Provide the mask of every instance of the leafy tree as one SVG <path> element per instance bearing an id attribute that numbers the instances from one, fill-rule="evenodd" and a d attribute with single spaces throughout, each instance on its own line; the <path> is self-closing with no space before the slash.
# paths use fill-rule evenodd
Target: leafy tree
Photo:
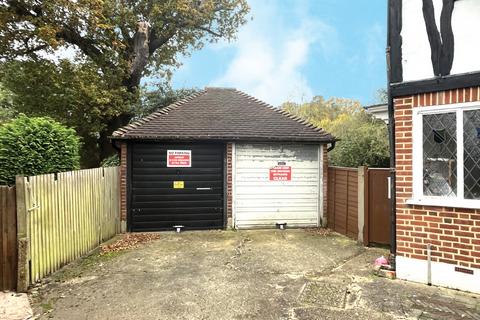
<path id="1" fill-rule="evenodd" d="M 130 106 L 126 102 L 133 99 L 131 94 L 123 87 L 107 76 L 98 74 L 92 63 L 75 64 L 67 60 L 62 60 L 58 64 L 45 60 L 37 61 L 11 61 L 3 65 L 0 69 L 0 76 L 6 88 L 15 93 L 11 97 L 12 105 L 16 111 L 30 116 L 49 117 L 75 129 L 78 135 L 82 137 L 83 146 L 81 152 L 83 166 L 90 167 L 97 166 L 101 159 L 107 156 L 110 146 L 108 140 L 99 140 L 100 134 L 105 134 L 106 122 L 124 112 L 129 112 Z"/>
<path id="2" fill-rule="evenodd" d="M 15 119 L 0 126 L 0 184 L 13 184 L 15 180 L 15 175 L 34 175 L 51 173 L 71 170 L 79 168 L 79 151 L 80 141 L 74 130 L 70 129 L 59 123 L 49 118 L 30 118 L 24 115 L 21 115 Z"/>
<path id="3" fill-rule="evenodd" d="M 179 65 L 178 57 L 200 48 L 207 42 L 213 42 L 223 39 L 230 40 L 234 38 L 237 30 L 244 22 L 249 9 L 246 0 L 181 0 L 163 1 L 141 0 L 81 0 L 77 1 L 61 0 L 28 1 L 22 0 L 0 0 L 0 60 L 13 62 L 14 66 L 22 65 L 20 78 L 27 76 L 30 71 L 34 71 L 31 79 L 43 77 L 55 84 L 52 90 L 40 95 L 41 100 L 54 93 L 53 100 L 58 101 L 63 98 L 70 107 L 75 103 L 66 100 L 82 103 L 88 100 L 86 104 L 75 104 L 74 114 L 78 125 L 90 121 L 100 124 L 100 129 L 82 133 L 82 137 L 95 136 L 103 153 L 99 158 L 107 156 L 111 150 L 107 137 L 117 128 L 128 123 L 133 116 L 142 77 L 154 75 L 168 81 L 174 68 Z M 59 118 L 58 114 L 68 114 L 67 120 L 75 117 L 69 113 L 73 110 L 57 104 L 42 107 L 48 109 L 48 115 Z M 70 49 L 74 54 L 69 59 L 74 62 L 69 65 L 65 62 L 52 63 L 50 58 L 63 49 Z M 23 93 L 17 80 L 16 85 L 8 87 L 18 96 L 17 91 Z M 12 77 L 19 74 L 15 74 L 3 74 Z M 94 104 L 100 99 L 99 105 Z"/>
<path id="4" fill-rule="evenodd" d="M 174 90 L 168 86 L 159 86 L 153 90 L 143 90 L 140 101 L 135 111 L 135 118 L 141 118 L 150 114 L 162 108 L 166 107 L 199 91 L 199 89 L 193 88 L 185 88 Z"/>
<path id="5" fill-rule="evenodd" d="M 386 104 L 388 103 L 388 93 L 387 89 L 383 88 L 376 90 L 375 98 L 375 102 L 381 104 L 381 103 Z"/>
<path id="6" fill-rule="evenodd" d="M 120 164 L 120 160 L 118 154 L 115 154 L 111 156 L 102 160 L 101 165 L 103 167 L 108 167 L 119 166 Z"/>
<path id="7" fill-rule="evenodd" d="M 12 61 L 5 64 L 0 68 L 0 76 L 3 80 L 4 86 L 15 92 L 15 95 L 10 95 L 11 105 L 15 106 L 15 111 L 34 116 L 48 116 L 75 129 L 82 138 L 81 158 L 83 167 L 97 167 L 101 160 L 109 156 L 110 142 L 106 140 L 100 140 L 104 144 L 99 144 L 98 138 L 105 129 L 105 122 L 122 112 L 131 112 L 135 119 L 149 114 L 159 108 L 164 107 L 195 92 L 195 89 L 187 89 L 173 90 L 168 86 L 164 85 L 157 88 L 144 89 L 140 90 L 140 100 L 136 103 L 130 93 L 122 86 L 112 85 L 114 79 L 99 75 L 89 64 L 76 64 L 64 59 L 58 63 L 43 60 L 41 61 Z M 0 120 L 3 115 L 0 111 Z M 129 105 L 124 102 L 131 101 Z"/>
<path id="8" fill-rule="evenodd" d="M 389 167 L 389 155 L 388 132 L 386 124 L 382 121 L 374 118 L 363 109 L 359 102 L 347 99 L 333 98 L 326 100 L 322 97 L 315 97 L 312 102 L 303 104 L 287 103 L 283 104 L 282 108 L 289 112 L 307 120 L 311 123 L 326 130 L 339 139 L 334 150 L 329 155 L 331 164 L 338 166 L 355 167 L 363 165 L 373 167 Z"/>
<path id="9" fill-rule="evenodd" d="M 12 95 L 10 91 L 6 90 L 2 84 L 0 82 L 0 124 L 1 124 L 6 121 L 11 119 L 15 117 L 16 111 L 13 109 L 12 104 Z"/>

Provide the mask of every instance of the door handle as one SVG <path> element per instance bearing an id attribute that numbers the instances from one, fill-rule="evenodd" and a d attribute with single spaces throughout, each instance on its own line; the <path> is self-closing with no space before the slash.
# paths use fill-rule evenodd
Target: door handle
<path id="1" fill-rule="evenodd" d="M 212 188 L 210 187 L 197 187 L 196 190 L 212 190 Z"/>

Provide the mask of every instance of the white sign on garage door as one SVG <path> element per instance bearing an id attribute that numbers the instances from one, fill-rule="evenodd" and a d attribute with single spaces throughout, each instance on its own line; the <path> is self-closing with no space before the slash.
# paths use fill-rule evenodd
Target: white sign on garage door
<path id="1" fill-rule="evenodd" d="M 320 146 L 316 145 L 286 144 L 236 144 L 234 154 L 234 213 L 235 227 L 240 228 L 273 226 L 277 223 L 287 223 L 287 226 L 318 226 L 320 213 L 319 205 L 320 201 L 321 175 Z M 280 178 L 272 178 L 272 174 L 274 174 Z"/>

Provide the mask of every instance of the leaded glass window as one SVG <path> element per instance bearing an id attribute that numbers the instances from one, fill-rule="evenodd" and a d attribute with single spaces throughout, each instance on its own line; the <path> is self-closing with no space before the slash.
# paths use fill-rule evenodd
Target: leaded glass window
<path id="1" fill-rule="evenodd" d="M 480 110 L 471 110 L 469 111 L 465 111 L 463 116 L 464 124 L 463 132 L 464 138 L 464 199 L 480 199 Z"/>
<path id="2" fill-rule="evenodd" d="M 423 116 L 423 193 L 427 196 L 438 196 L 449 197 L 456 196 L 457 190 L 457 142 L 456 113 L 442 113 L 440 114 L 431 114 Z"/>
<path id="3" fill-rule="evenodd" d="M 463 103 L 461 104 L 417 108 L 413 110 L 413 128 L 412 132 L 413 142 L 412 159 L 413 181 L 413 198 L 406 203 L 413 204 L 480 209 L 480 105 L 472 103 Z"/>

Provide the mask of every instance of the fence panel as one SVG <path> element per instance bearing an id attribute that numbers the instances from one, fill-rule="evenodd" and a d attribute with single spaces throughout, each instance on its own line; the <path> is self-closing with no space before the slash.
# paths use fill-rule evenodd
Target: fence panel
<path id="1" fill-rule="evenodd" d="M 7 290 L 16 290 L 17 261 L 17 240 L 16 217 L 16 198 L 15 187 L 0 186 L 0 291 Z"/>
<path id="2" fill-rule="evenodd" d="M 328 194 L 327 204 L 328 224 L 329 228 L 337 232 L 345 235 L 353 239 L 357 240 L 358 236 L 358 168 L 353 168 L 329 167 L 328 178 L 328 186 L 327 190 Z"/>
<path id="3" fill-rule="evenodd" d="M 119 230 L 119 212 L 120 208 L 119 185 L 119 167 L 100 168 L 35 176 L 24 178 L 25 192 L 25 205 L 27 213 L 27 222 L 29 242 L 29 282 L 33 283 L 93 249 L 104 241 L 114 236 Z"/>

